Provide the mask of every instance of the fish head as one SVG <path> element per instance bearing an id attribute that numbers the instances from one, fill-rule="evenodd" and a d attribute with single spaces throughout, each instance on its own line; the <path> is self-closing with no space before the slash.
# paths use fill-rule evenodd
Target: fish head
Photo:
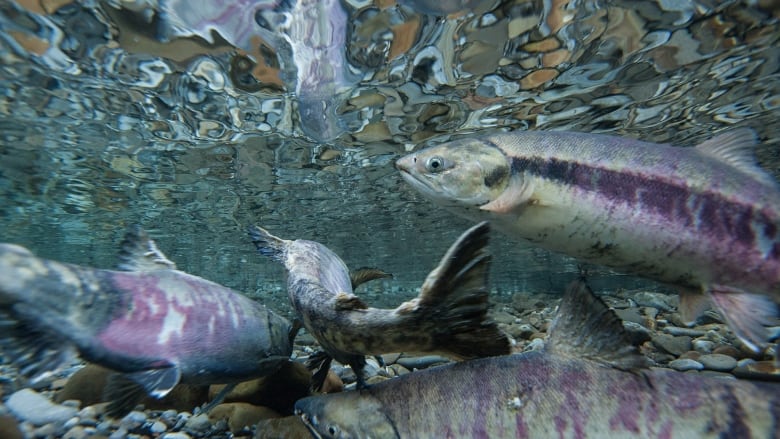
<path id="1" fill-rule="evenodd" d="M 407 182 L 429 199 L 445 207 L 476 208 L 487 204 L 499 197 L 510 184 L 511 174 L 511 163 L 502 150 L 489 142 L 477 139 L 461 139 L 454 141 L 432 146 L 410 154 L 397 160 L 396 167 Z"/>
<path id="2" fill-rule="evenodd" d="M 354 391 L 343 393 L 308 397 L 298 400 L 295 405 L 295 412 L 315 437 L 322 438 L 398 438 L 399 436 L 392 422 L 385 414 L 381 403 L 365 391 Z"/>

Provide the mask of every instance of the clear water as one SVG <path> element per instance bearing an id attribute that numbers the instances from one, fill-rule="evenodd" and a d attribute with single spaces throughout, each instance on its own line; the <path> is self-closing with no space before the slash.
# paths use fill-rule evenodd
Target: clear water
<path id="1" fill-rule="evenodd" d="M 395 274 L 393 281 L 373 283 L 364 294 L 370 303 L 392 304 L 413 293 L 447 248 L 469 223 L 428 204 L 400 179 L 392 161 L 418 145 L 491 129 L 572 130 L 609 133 L 688 146 L 711 137 L 713 132 L 735 126 L 753 126 L 763 140 L 757 151 L 761 166 L 780 176 L 779 128 L 780 124 L 780 2 L 769 0 L 735 1 L 711 0 L 603 1 L 523 0 L 500 2 L 407 0 L 289 1 L 203 1 L 194 9 L 186 1 L 124 0 L 0 0 L 0 241 L 18 243 L 45 257 L 106 268 L 113 266 L 118 243 L 128 224 L 141 223 L 179 268 L 262 298 L 277 308 L 285 305 L 281 267 L 256 254 L 244 230 L 254 222 L 285 238 L 306 238 L 326 243 L 351 266 L 377 265 Z M 557 291 L 577 273 L 577 262 L 494 234 L 491 284 L 498 296 L 519 291 Z M 601 270 L 599 278 L 613 287 L 633 288 L 642 281 Z M 436 4 L 450 5 L 449 15 L 430 13 Z"/>

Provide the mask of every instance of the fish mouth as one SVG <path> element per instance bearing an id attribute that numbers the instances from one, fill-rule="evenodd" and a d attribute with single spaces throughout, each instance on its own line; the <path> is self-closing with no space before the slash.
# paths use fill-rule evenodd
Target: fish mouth
<path id="1" fill-rule="evenodd" d="M 419 178 L 413 173 L 411 171 L 412 164 L 409 163 L 408 156 L 398 159 L 395 163 L 395 167 L 400 173 L 403 179 L 412 186 L 427 194 L 435 194 L 436 192 L 435 188 L 427 181 L 425 179 Z"/>
<path id="2" fill-rule="evenodd" d="M 297 415 L 304 425 L 310 432 L 314 437 L 318 439 L 322 439 L 322 437 L 315 427 L 311 420 L 310 421 L 309 415 L 298 408 L 294 409 L 294 414 Z"/>

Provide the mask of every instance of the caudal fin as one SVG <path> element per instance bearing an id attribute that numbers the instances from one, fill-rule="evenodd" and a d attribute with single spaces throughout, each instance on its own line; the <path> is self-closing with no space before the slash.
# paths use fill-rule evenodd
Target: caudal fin
<path id="1" fill-rule="evenodd" d="M 778 313 L 778 306 L 772 300 L 765 296 L 748 293 L 742 290 L 727 286 L 717 285 L 709 288 L 709 295 L 715 307 L 725 319 L 729 327 L 746 346 L 754 352 L 758 352 L 765 348 L 770 337 L 769 326 L 777 326 L 780 321 Z"/>
<path id="2" fill-rule="evenodd" d="M 460 359 L 465 359 L 510 354 L 510 343 L 508 338 L 487 315 L 488 307 L 488 295 L 487 282 L 490 258 L 486 248 L 488 243 L 489 223 L 483 222 L 466 231 L 450 248 L 435 269 L 429 274 L 424 283 L 419 298 L 401 305 L 396 311 L 400 314 L 409 313 L 418 315 L 426 330 L 433 335 L 435 350 Z"/>
<path id="3" fill-rule="evenodd" d="M 288 242 L 271 234 L 267 230 L 255 225 L 250 227 L 249 225 L 248 232 L 258 252 L 265 256 L 270 257 L 276 260 L 281 261 Z"/>

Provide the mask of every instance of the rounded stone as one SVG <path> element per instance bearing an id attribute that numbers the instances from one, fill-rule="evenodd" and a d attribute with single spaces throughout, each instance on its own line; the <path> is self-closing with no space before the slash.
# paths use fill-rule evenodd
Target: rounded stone
<path id="1" fill-rule="evenodd" d="M 705 339 L 694 339 L 692 345 L 694 350 L 703 354 L 707 354 L 712 353 L 715 343 L 709 340 Z"/>
<path id="2" fill-rule="evenodd" d="M 724 372 L 728 372 L 734 369 L 737 365 L 737 360 L 727 355 L 719 354 L 707 354 L 701 356 L 698 361 L 703 365 L 705 369 Z"/>
<path id="3" fill-rule="evenodd" d="M 674 360 L 669 363 L 669 367 L 675 370 L 680 371 L 701 370 L 705 367 L 701 363 L 695 360 L 686 358 L 684 359 L 680 359 Z"/>
<path id="4" fill-rule="evenodd" d="M 211 427 L 211 421 L 207 414 L 202 414 L 191 417 L 186 423 L 184 427 L 190 430 L 197 432 L 201 432 L 206 430 Z"/>
<path id="5" fill-rule="evenodd" d="M 81 426 L 74 426 L 67 431 L 62 437 L 62 439 L 85 439 L 89 436 L 85 429 Z"/>
<path id="6" fill-rule="evenodd" d="M 168 428 L 166 424 L 160 421 L 155 421 L 150 427 L 150 432 L 154 434 L 159 434 L 165 432 Z"/>
<path id="7" fill-rule="evenodd" d="M 715 348 L 712 352 L 714 354 L 720 354 L 728 356 L 734 358 L 738 358 L 742 357 L 740 350 L 732 346 L 728 345 L 722 345 Z"/>
<path id="8" fill-rule="evenodd" d="M 30 389 L 23 389 L 16 392 L 9 397 L 5 404 L 8 409 L 21 420 L 29 422 L 36 426 L 40 426 L 51 423 L 63 423 L 77 414 L 78 410 L 73 407 L 69 407 L 52 403 L 49 399 L 35 391 Z"/>
<path id="9" fill-rule="evenodd" d="M 128 430 L 134 429 L 140 426 L 146 422 L 147 416 L 145 413 L 138 411 L 132 411 L 120 420 L 120 426 Z"/>

